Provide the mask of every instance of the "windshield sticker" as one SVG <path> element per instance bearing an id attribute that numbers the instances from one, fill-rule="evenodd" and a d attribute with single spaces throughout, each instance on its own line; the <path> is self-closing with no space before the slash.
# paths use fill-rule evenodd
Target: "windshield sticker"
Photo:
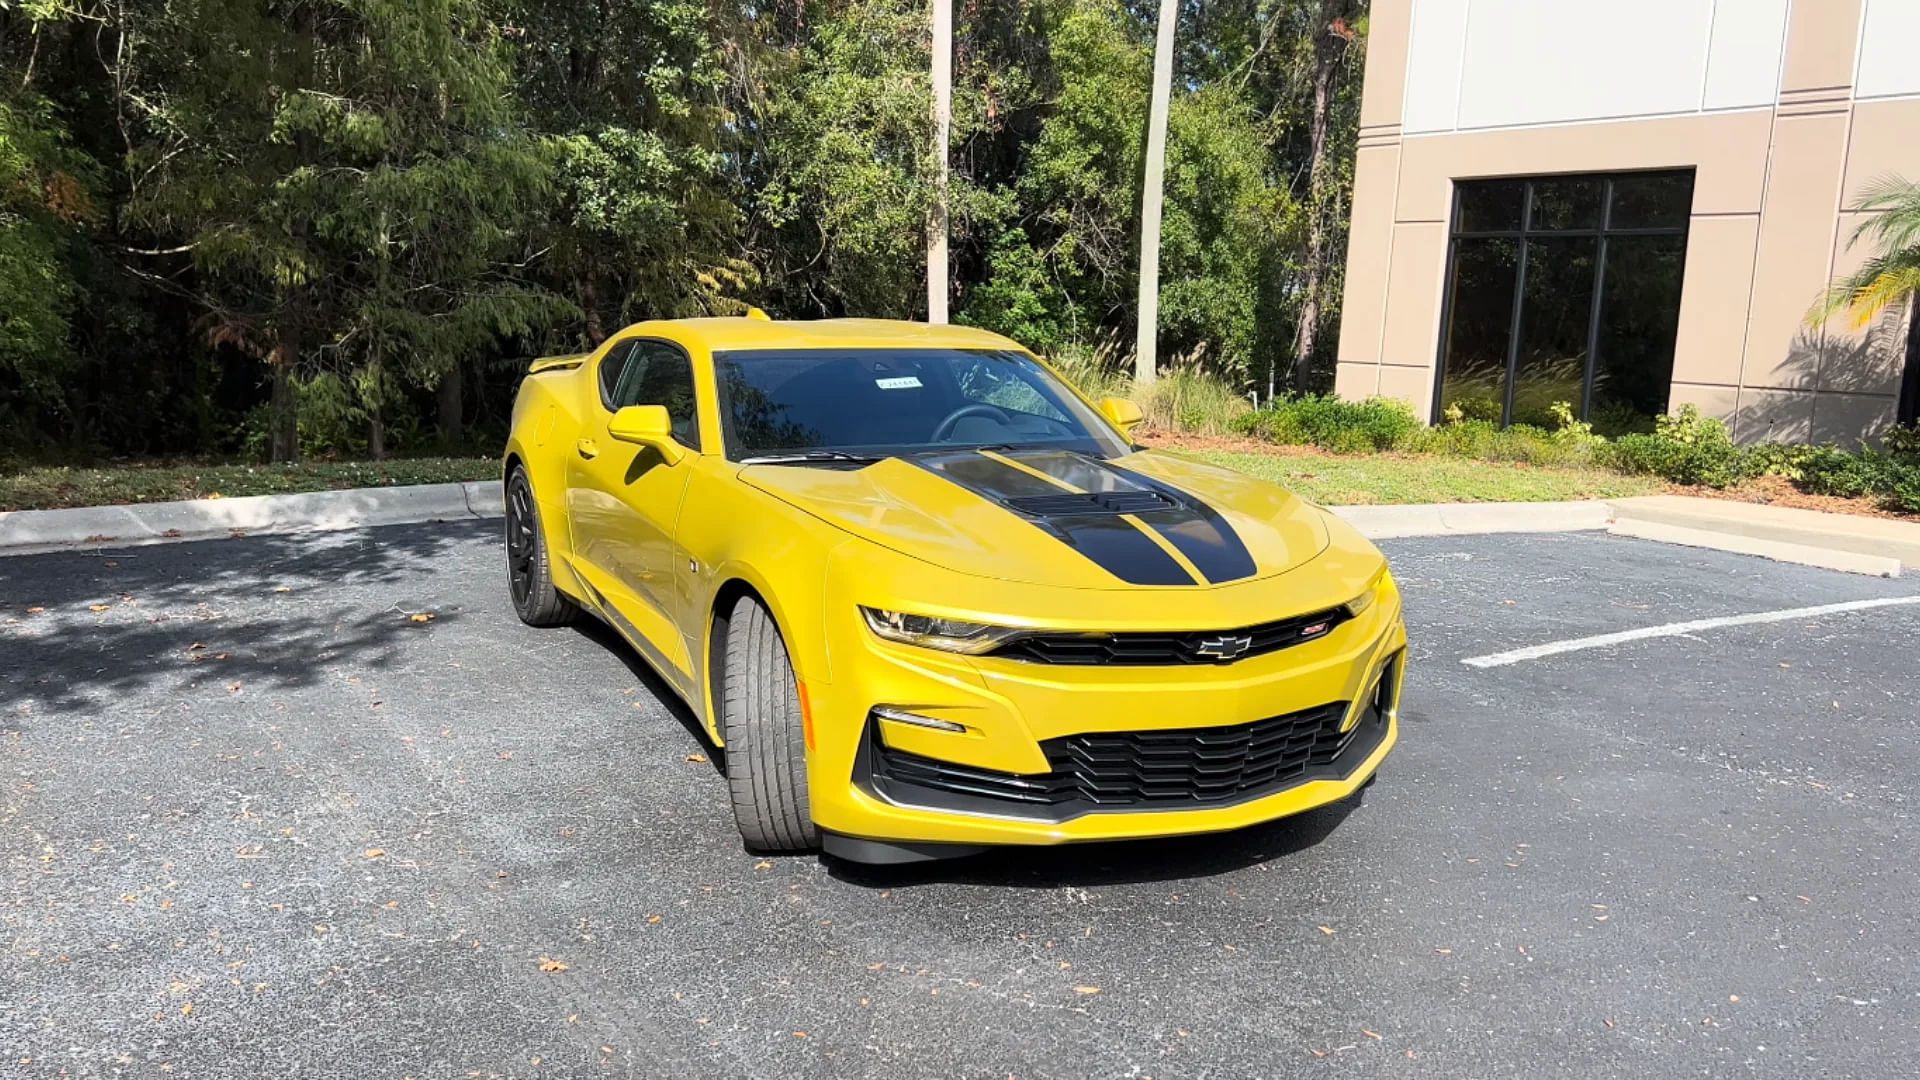
<path id="1" fill-rule="evenodd" d="M 916 376 L 905 376 L 903 377 L 879 378 L 874 380 L 877 387 L 884 390 L 919 388 L 923 387 L 921 382 Z"/>

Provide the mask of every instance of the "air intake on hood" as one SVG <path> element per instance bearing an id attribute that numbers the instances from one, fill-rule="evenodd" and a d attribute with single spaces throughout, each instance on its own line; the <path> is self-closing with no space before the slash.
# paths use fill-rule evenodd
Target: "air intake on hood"
<path id="1" fill-rule="evenodd" d="M 1078 515 L 1135 514 L 1178 508 L 1178 503 L 1156 491 L 1116 491 L 1015 497 L 1004 500 L 1004 506 L 1024 515 L 1043 518 Z"/>

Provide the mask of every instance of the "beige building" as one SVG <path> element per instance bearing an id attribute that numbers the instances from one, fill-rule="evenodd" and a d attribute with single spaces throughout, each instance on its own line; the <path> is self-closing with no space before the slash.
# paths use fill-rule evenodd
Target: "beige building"
<path id="1" fill-rule="evenodd" d="M 1803 319 L 1829 280 L 1858 266 L 1871 251 L 1848 245 L 1861 192 L 1890 174 L 1920 181 L 1920 0 L 1373 0 L 1336 387 L 1343 397 L 1403 397 L 1430 421 L 1461 415 L 1516 422 L 1542 421 L 1553 401 L 1566 401 L 1605 431 L 1630 429 L 1689 402 L 1730 422 L 1741 440 L 1852 441 L 1914 419 L 1920 388 L 1920 339 L 1912 312 L 1891 310 L 1861 333 L 1844 314 L 1816 332 Z"/>

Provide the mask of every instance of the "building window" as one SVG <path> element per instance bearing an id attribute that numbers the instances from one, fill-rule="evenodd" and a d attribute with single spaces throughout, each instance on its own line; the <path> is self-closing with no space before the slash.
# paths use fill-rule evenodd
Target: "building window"
<path id="1" fill-rule="evenodd" d="M 1604 434 L 1647 429 L 1668 406 L 1694 173 L 1684 171 L 1459 181 L 1455 186 L 1435 416 L 1551 426 L 1552 404 L 1563 401 Z"/>

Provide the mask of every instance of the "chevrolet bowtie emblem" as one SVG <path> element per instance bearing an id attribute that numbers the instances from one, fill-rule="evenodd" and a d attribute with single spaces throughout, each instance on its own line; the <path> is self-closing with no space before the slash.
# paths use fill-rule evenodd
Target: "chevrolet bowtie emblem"
<path id="1" fill-rule="evenodd" d="M 1252 637 L 1245 635 L 1223 635 L 1218 637 L 1203 639 L 1195 650 L 1198 656 L 1226 661 L 1234 659 L 1246 652 L 1252 645 Z"/>

